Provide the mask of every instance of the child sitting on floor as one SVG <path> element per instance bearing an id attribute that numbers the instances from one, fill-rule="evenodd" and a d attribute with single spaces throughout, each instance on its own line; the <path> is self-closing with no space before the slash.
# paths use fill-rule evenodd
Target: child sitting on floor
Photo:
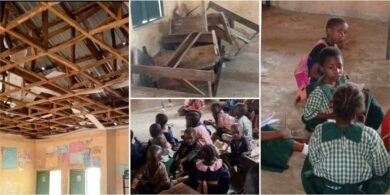
<path id="1" fill-rule="evenodd" d="M 177 170 L 178 171 L 183 174 L 187 173 L 191 168 L 195 166 L 195 163 L 198 157 L 199 149 L 200 151 L 201 146 L 197 141 L 196 136 L 196 132 L 194 128 L 187 128 L 184 132 L 182 144 L 181 142 L 180 147 L 173 157 L 174 158 L 174 162 L 172 167 L 172 171 L 174 174 Z"/>
<path id="2" fill-rule="evenodd" d="M 155 145 L 151 145 L 147 151 L 147 163 L 143 166 L 142 166 L 140 170 L 134 178 L 131 184 L 131 189 L 132 193 L 149 194 L 156 194 L 166 189 L 170 189 L 170 181 L 164 164 L 160 162 L 161 155 L 164 150 L 159 146 Z"/>
<path id="3" fill-rule="evenodd" d="M 302 100 L 306 98 L 305 87 L 310 83 L 317 82 L 323 74 L 320 68 L 319 58 L 320 51 L 324 48 L 331 46 L 335 47 L 342 48 L 345 42 L 348 26 L 347 22 L 342 18 L 336 17 L 328 19 L 326 26 L 326 37 L 319 40 L 309 54 L 304 55 L 299 63 L 297 68 L 294 72 L 298 87 L 296 101 Z M 342 66 L 337 67 L 342 70 Z"/>
<path id="4" fill-rule="evenodd" d="M 133 132 L 131 129 L 131 171 L 139 169 L 144 163 L 145 163 L 146 159 L 145 151 L 142 146 L 141 142 L 135 137 Z"/>
<path id="5" fill-rule="evenodd" d="M 243 161 L 242 157 L 245 153 L 250 151 L 251 150 L 251 146 L 248 140 L 244 135 L 243 137 L 243 128 L 240 124 L 236 123 L 231 126 L 233 138 L 232 142 L 230 143 L 231 153 L 226 155 L 228 156 L 230 161 L 230 165 L 233 167 L 237 167 L 236 169 L 237 173 L 238 171 L 243 169 Z"/>
<path id="6" fill-rule="evenodd" d="M 291 130 L 289 129 L 277 130 L 274 126 L 267 125 L 261 128 L 261 165 L 262 169 L 272 171 L 278 172 L 282 172 L 289 167 L 287 164 L 292 152 L 300 152 L 305 155 L 307 155 L 309 147 L 307 144 L 296 141 L 292 139 Z"/>
<path id="7" fill-rule="evenodd" d="M 248 118 L 246 115 L 248 114 L 248 109 L 246 105 L 242 103 L 237 103 L 234 108 L 233 111 L 233 113 L 236 119 L 236 123 L 239 123 L 243 128 L 244 135 L 248 140 L 252 140 L 253 135 L 252 128 L 252 123 Z"/>
<path id="8" fill-rule="evenodd" d="M 199 193 L 206 194 L 226 194 L 229 189 L 229 181 L 230 177 L 229 173 L 223 166 L 222 160 L 218 158 L 217 152 L 214 146 L 209 144 L 207 144 L 201 147 L 200 154 L 200 160 L 197 161 L 195 167 L 190 171 L 188 185 L 194 189 L 196 189 Z"/>
<path id="9" fill-rule="evenodd" d="M 306 126 L 306 130 L 313 132 L 314 128 L 319 124 L 329 119 L 334 119 L 334 115 L 330 106 L 330 103 L 337 86 L 346 82 L 341 80 L 340 81 L 339 76 L 338 67 L 342 66 L 343 62 L 341 51 L 339 49 L 332 47 L 326 47 L 321 52 L 319 61 L 321 68 L 324 73 L 320 80 L 310 85 L 314 90 L 308 90 L 309 97 L 304 107 L 304 111 L 302 119 Z M 374 98 L 367 90 L 363 90 L 365 97 L 366 106 L 365 117 L 361 118 L 362 122 L 371 127 L 375 129 L 378 129 L 381 123 L 383 116 L 383 112 L 381 108 Z"/>
<path id="10" fill-rule="evenodd" d="M 167 125 L 168 120 L 168 116 L 167 115 L 163 113 L 160 113 L 156 115 L 156 117 L 155 122 L 159 124 L 161 126 L 162 130 L 163 133 L 168 142 L 171 144 L 173 150 L 176 150 L 178 147 L 178 140 L 175 138 L 174 138 L 171 127 Z"/>
<path id="11" fill-rule="evenodd" d="M 317 126 L 310 140 L 309 154 L 306 158 L 302 171 L 302 182 L 306 193 L 313 194 L 328 194 L 332 193 L 341 194 L 371 193 L 378 194 L 383 194 L 389 189 L 390 171 L 390 156 L 387 152 L 379 135 L 375 130 L 361 123 L 354 122 L 363 115 L 364 107 L 364 94 L 354 86 L 346 84 L 339 87 L 333 97 L 333 109 L 335 122 L 326 122 Z"/>
<path id="12" fill-rule="evenodd" d="M 149 145 L 158 137 L 162 137 L 166 140 L 161 127 L 158 123 L 153 123 L 149 128 L 150 136 L 152 137 L 149 141 Z M 166 148 L 170 148 L 172 147 L 170 143 L 166 141 L 167 142 L 164 142 L 165 145 L 160 147 Z"/>
<path id="13" fill-rule="evenodd" d="M 187 112 L 185 117 L 186 119 L 186 127 L 189 128 L 194 128 L 196 133 L 196 138 L 198 141 L 200 145 L 211 144 L 213 143 L 211 139 L 211 134 L 207 129 L 204 124 L 203 125 L 200 121 L 201 117 L 201 113 L 198 111 L 189 111 L 191 112 Z"/>
<path id="14" fill-rule="evenodd" d="M 215 103 L 211 105 L 211 110 L 213 117 L 215 121 L 216 127 L 216 135 L 220 138 L 223 133 L 231 133 L 231 125 L 235 122 L 235 118 L 224 112 L 221 105 L 219 103 Z"/>

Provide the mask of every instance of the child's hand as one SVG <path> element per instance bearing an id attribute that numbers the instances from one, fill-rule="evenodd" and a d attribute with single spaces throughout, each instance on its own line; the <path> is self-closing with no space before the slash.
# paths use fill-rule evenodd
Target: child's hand
<path id="1" fill-rule="evenodd" d="M 283 139 L 288 139 L 292 138 L 291 130 L 287 128 L 286 129 L 280 130 L 280 137 Z"/>

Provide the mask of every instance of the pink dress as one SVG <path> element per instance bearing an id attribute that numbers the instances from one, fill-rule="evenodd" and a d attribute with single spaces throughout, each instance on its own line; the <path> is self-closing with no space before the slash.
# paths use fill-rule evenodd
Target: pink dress
<path id="1" fill-rule="evenodd" d="M 211 141 L 211 137 L 209 133 L 206 128 L 202 125 L 200 125 L 194 128 L 195 129 L 198 140 L 198 141 L 202 146 L 206 144 L 213 144 L 212 139 Z"/>

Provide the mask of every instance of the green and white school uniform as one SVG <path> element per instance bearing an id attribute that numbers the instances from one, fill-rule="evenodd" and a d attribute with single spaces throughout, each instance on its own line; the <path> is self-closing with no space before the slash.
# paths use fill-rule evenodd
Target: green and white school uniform
<path id="1" fill-rule="evenodd" d="M 329 104 L 332 99 L 335 92 L 338 86 L 347 82 L 346 76 L 342 76 L 336 83 L 336 87 L 323 83 L 321 80 L 311 84 L 307 87 L 308 99 L 305 105 L 302 120 L 305 124 L 306 128 L 309 132 L 313 132 L 315 127 L 320 124 L 326 121 L 322 119 L 316 119 L 315 116 L 319 113 L 331 113 L 330 105 Z M 374 97 L 370 94 L 368 90 L 364 89 L 363 93 L 365 97 L 365 125 L 377 130 L 380 126 L 382 120 L 384 116 L 384 113 L 381 107 Z"/>
<path id="2" fill-rule="evenodd" d="M 261 141 L 261 166 L 263 170 L 267 170 L 277 172 L 282 172 L 289 167 L 288 166 L 287 164 L 292 152 L 293 143 L 293 139 L 286 139 L 276 138 L 278 139 L 274 139 L 265 141 Z M 277 129 L 269 125 L 262 127 L 260 131 L 274 131 Z"/>
<path id="3" fill-rule="evenodd" d="M 330 114 L 332 111 L 329 104 L 331 99 L 333 98 L 333 94 L 335 93 L 336 88 L 327 84 L 323 83 L 320 79 L 320 81 L 317 81 L 316 86 L 312 92 L 310 94 L 306 104 L 305 103 L 304 110 L 302 120 L 305 124 L 306 128 L 309 132 L 313 132 L 315 127 L 319 124 L 324 122 L 327 120 L 317 119 L 315 118 L 317 114 L 322 113 Z"/>
<path id="4" fill-rule="evenodd" d="M 390 179 L 390 156 L 387 152 L 379 135 L 375 130 L 360 123 L 355 123 L 347 127 L 337 127 L 335 123 L 330 122 L 326 122 L 317 126 L 311 137 L 309 145 L 309 153 L 306 158 L 302 172 L 302 182 L 306 193 L 312 194 L 333 193 L 351 193 L 375 193 L 380 194 L 385 192 L 389 189 Z"/>

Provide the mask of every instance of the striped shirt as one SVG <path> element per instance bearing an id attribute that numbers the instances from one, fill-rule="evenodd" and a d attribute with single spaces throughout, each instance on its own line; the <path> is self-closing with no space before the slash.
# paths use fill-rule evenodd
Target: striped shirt
<path id="1" fill-rule="evenodd" d="M 355 140 L 348 138 L 346 128 L 336 127 L 335 123 L 324 123 L 317 126 L 311 137 L 309 145 L 309 159 L 313 167 L 314 173 L 315 175 L 339 184 L 356 184 L 367 180 L 374 176 L 382 176 L 390 169 L 390 155 L 386 150 L 380 137 L 375 130 L 360 123 L 361 134 L 357 133 L 356 129 L 350 129 L 349 137 L 353 136 Z M 331 139 L 324 138 L 324 135 Z"/>

